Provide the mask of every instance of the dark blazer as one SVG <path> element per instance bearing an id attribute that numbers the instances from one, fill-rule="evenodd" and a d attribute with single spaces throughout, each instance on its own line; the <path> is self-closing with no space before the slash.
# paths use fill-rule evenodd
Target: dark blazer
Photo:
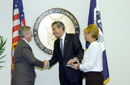
<path id="1" fill-rule="evenodd" d="M 79 70 L 75 70 L 68 67 L 66 67 L 66 65 L 69 60 L 74 58 L 75 57 L 80 61 L 81 61 L 83 57 L 84 51 L 82 48 L 82 46 L 78 37 L 74 34 L 68 34 L 66 33 L 64 44 L 64 55 L 62 58 L 60 47 L 60 39 L 58 38 L 54 43 L 54 50 L 53 55 L 50 61 L 49 60 L 50 66 L 51 66 L 55 64 L 57 62 L 59 62 L 59 74 L 60 82 L 62 82 L 62 79 L 64 75 L 64 71 L 65 71 L 70 82 L 76 82 L 80 80 L 78 79 L 82 77 L 79 76 L 81 76 L 81 72 Z"/>
<path id="2" fill-rule="evenodd" d="M 34 85 L 35 77 L 34 65 L 35 66 L 37 66 L 43 68 L 44 64 L 43 62 L 36 59 L 33 54 L 31 47 L 22 39 L 20 39 L 15 49 L 14 56 L 14 69 L 12 74 L 11 85 Z"/>

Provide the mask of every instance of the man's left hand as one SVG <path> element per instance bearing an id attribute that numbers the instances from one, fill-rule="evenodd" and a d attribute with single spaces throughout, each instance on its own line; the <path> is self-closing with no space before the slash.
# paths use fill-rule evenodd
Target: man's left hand
<path id="1" fill-rule="evenodd" d="M 68 65 L 72 65 L 73 63 L 77 61 L 77 58 L 72 58 L 74 59 L 70 59 L 67 63 Z"/>

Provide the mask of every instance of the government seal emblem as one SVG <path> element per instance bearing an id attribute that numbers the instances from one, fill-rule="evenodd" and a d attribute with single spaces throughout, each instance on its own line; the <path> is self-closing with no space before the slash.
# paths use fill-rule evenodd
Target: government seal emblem
<path id="1" fill-rule="evenodd" d="M 77 35 L 78 36 L 79 36 L 80 30 L 79 24 L 77 20 L 73 14 L 65 9 L 59 8 L 51 8 L 47 10 L 46 10 L 40 14 L 37 18 L 34 23 L 33 30 L 33 34 L 34 40 L 37 46 L 44 52 L 50 55 L 54 54 L 53 53 L 54 46 L 54 42 L 56 39 L 52 32 L 51 24 L 55 21 L 62 21 L 64 23 L 65 27 L 65 32 L 68 33 L 72 33 Z"/>

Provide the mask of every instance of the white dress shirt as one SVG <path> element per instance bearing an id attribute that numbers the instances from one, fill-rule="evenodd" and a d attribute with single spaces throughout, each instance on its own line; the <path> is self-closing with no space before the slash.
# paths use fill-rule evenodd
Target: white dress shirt
<path id="1" fill-rule="evenodd" d="M 83 63 L 79 65 L 79 70 L 83 71 L 84 72 L 91 72 L 89 71 L 94 72 L 101 72 L 103 70 L 102 59 L 102 49 L 100 43 L 97 41 L 95 41 L 91 43 L 87 50 L 86 52 L 85 50 L 84 58 L 83 59 Z"/>
<path id="2" fill-rule="evenodd" d="M 63 47 L 64 49 L 64 42 L 66 34 L 65 32 L 62 37 L 59 39 L 62 39 Z M 61 42 L 60 44 L 60 49 L 61 47 Z"/>

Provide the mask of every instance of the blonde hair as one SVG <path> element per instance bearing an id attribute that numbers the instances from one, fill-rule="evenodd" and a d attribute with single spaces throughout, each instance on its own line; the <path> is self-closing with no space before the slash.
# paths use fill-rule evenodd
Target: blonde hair
<path id="1" fill-rule="evenodd" d="M 98 38 L 99 34 L 99 30 L 97 25 L 93 24 L 91 24 L 86 28 L 84 29 L 84 33 L 91 33 L 92 34 L 92 38 Z"/>

